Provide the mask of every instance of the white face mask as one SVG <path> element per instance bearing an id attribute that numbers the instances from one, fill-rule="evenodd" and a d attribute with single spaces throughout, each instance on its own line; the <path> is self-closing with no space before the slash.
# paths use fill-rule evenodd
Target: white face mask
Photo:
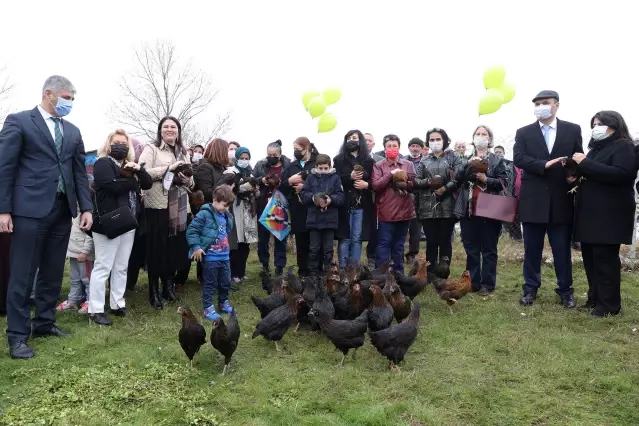
<path id="1" fill-rule="evenodd" d="M 478 150 L 482 150 L 482 151 L 487 149 L 489 144 L 489 139 L 483 136 L 474 136 L 473 142 L 475 146 Z"/>
<path id="2" fill-rule="evenodd" d="M 203 154 L 199 153 L 194 153 L 192 157 L 192 161 L 196 162 L 202 160 L 203 158 Z"/>
<path id="3" fill-rule="evenodd" d="M 228 151 L 228 158 L 233 161 L 235 160 L 235 151 Z"/>
<path id="4" fill-rule="evenodd" d="M 412 153 L 410 154 L 412 158 L 419 158 L 421 155 L 421 153 Z"/>
<path id="5" fill-rule="evenodd" d="M 442 151 L 443 149 L 443 141 L 430 141 L 429 144 L 430 149 L 435 153 L 438 153 Z"/>
<path id="6" fill-rule="evenodd" d="M 544 120 L 550 118 L 552 115 L 552 109 L 551 105 L 539 105 L 534 107 L 534 112 L 535 115 L 538 120 Z"/>
<path id="7" fill-rule="evenodd" d="M 592 128 L 592 138 L 597 141 L 603 140 L 604 139 L 610 135 L 607 134 L 608 126 L 602 125 L 597 125 Z"/>
<path id="8" fill-rule="evenodd" d="M 237 167 L 242 168 L 248 168 L 250 165 L 250 160 L 242 159 L 238 160 L 236 162 Z"/>

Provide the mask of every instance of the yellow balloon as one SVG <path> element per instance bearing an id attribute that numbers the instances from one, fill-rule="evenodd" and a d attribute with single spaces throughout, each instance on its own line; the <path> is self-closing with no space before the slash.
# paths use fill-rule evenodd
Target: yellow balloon
<path id="1" fill-rule="evenodd" d="M 479 102 L 479 115 L 485 115 L 493 113 L 499 110 L 504 101 L 504 98 L 500 91 L 496 89 L 488 89 L 482 97 Z"/>
<path id="2" fill-rule="evenodd" d="M 326 104 L 322 98 L 321 97 L 317 97 L 313 99 L 312 99 L 308 105 L 308 111 L 313 119 L 320 116 L 325 112 L 326 108 Z"/>
<path id="3" fill-rule="evenodd" d="M 327 105 L 331 105 L 336 103 L 341 99 L 342 93 L 340 88 L 336 87 L 329 87 L 322 93 L 322 97 Z"/>
<path id="4" fill-rule="evenodd" d="M 504 82 L 499 89 L 499 90 L 503 96 L 504 99 L 503 104 L 505 104 L 511 101 L 514 97 L 516 93 L 516 91 L 515 87 L 512 83 L 506 82 Z"/>
<path id="5" fill-rule="evenodd" d="M 306 110 L 308 110 L 309 102 L 310 104 L 311 100 L 317 97 L 320 97 L 321 95 L 320 91 L 314 90 L 309 90 L 305 92 L 304 92 L 302 96 L 302 101 L 304 106 Z"/>
<path id="6" fill-rule="evenodd" d="M 329 132 L 335 129 L 337 125 L 337 120 L 335 116 L 330 112 L 326 112 L 326 113 L 322 115 L 318 121 L 318 133 L 324 133 Z"/>
<path id="7" fill-rule="evenodd" d="M 501 87 L 505 79 L 506 71 L 503 66 L 491 66 L 485 70 L 483 78 L 483 82 L 486 89 L 497 89 Z"/>

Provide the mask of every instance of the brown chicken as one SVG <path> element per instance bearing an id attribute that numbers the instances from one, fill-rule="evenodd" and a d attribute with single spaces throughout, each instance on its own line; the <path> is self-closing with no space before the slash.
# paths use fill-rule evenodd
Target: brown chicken
<path id="1" fill-rule="evenodd" d="M 206 343 L 206 332 L 203 326 L 198 321 L 191 310 L 191 309 L 185 306 L 180 306 L 177 311 L 182 317 L 182 326 L 178 335 L 178 339 L 181 347 L 189 359 L 189 366 L 192 367 L 192 362 L 195 355 L 199 351 L 200 347 Z"/>
<path id="2" fill-rule="evenodd" d="M 393 178 L 392 183 L 395 190 L 401 195 L 407 195 L 409 187 L 409 180 L 408 175 L 405 170 L 400 170 L 393 174 Z"/>
<path id="3" fill-rule="evenodd" d="M 422 292 L 428 283 L 427 274 L 427 268 L 431 263 L 423 259 L 419 259 L 418 262 L 419 266 L 416 275 L 407 277 L 401 274 L 396 274 L 396 280 L 403 293 L 412 300 L 421 292 Z"/>
<path id="4" fill-rule="evenodd" d="M 457 303 L 459 299 L 468 293 L 471 292 L 472 284 L 469 271 L 464 271 L 460 279 L 452 279 L 444 280 L 440 278 L 434 278 L 433 284 L 441 299 L 445 300 L 449 306 L 449 309 L 452 315 L 452 305 Z"/>
<path id="5" fill-rule="evenodd" d="M 469 160 L 468 165 L 472 173 L 484 173 L 484 175 L 487 171 L 489 166 L 488 159 L 486 158 L 481 159 L 477 158 L 472 158 L 474 159 Z"/>
<path id="6" fill-rule="evenodd" d="M 304 301 L 301 295 L 297 295 L 286 302 L 286 304 L 273 310 L 263 319 L 256 325 L 256 329 L 252 335 L 253 339 L 260 335 L 266 339 L 274 342 L 277 352 L 282 351 L 279 347 L 278 343 L 283 337 L 294 322 L 296 321 L 298 312 L 301 305 Z"/>
<path id="7" fill-rule="evenodd" d="M 222 319 L 213 322 L 213 328 L 211 334 L 211 343 L 213 347 L 225 357 L 225 363 L 222 375 L 226 374 L 227 369 L 230 365 L 231 359 L 237 347 L 240 334 L 240 329 L 235 310 L 230 313 L 228 324 L 226 324 Z"/>
<path id="8" fill-rule="evenodd" d="M 190 191 L 188 195 L 189 197 L 189 202 L 191 209 L 192 212 L 198 212 L 201 207 L 205 202 L 203 191 L 199 190 L 191 192 Z"/>
<path id="9" fill-rule="evenodd" d="M 372 301 L 368 309 L 368 326 L 371 331 L 379 331 L 387 328 L 392 324 L 394 309 L 385 298 L 381 288 L 377 285 L 371 285 Z"/>
<path id="10" fill-rule="evenodd" d="M 369 333 L 372 344 L 380 354 L 386 357 L 389 361 L 389 368 L 399 370 L 398 364 L 402 362 L 407 351 L 414 342 L 416 338 L 418 330 L 420 314 L 420 305 L 415 303 L 409 316 L 400 323 L 383 330 Z"/>
<path id="11" fill-rule="evenodd" d="M 428 186 L 429 186 L 431 190 L 436 190 L 444 186 L 443 179 L 440 175 L 436 175 L 429 179 L 428 180 Z"/>
<path id="12" fill-rule="evenodd" d="M 393 314 L 397 322 L 399 323 L 405 319 L 410 313 L 412 304 L 410 298 L 409 298 L 403 294 L 400 288 L 395 281 L 391 273 L 387 271 L 387 276 L 385 285 L 383 291 L 393 310 Z"/>
<path id="13" fill-rule="evenodd" d="M 359 283 L 354 283 L 345 296 L 338 295 L 337 297 L 334 297 L 334 302 L 336 314 L 336 318 L 351 320 L 359 316 L 367 307 L 370 303 L 371 297 L 370 293 L 364 291 Z"/>
<path id="14" fill-rule="evenodd" d="M 309 313 L 319 325 L 322 331 L 333 344 L 339 350 L 343 353 L 343 357 L 340 363 L 342 366 L 350 349 L 356 349 L 353 353 L 353 359 L 355 359 L 357 348 L 363 346 L 368 325 L 368 311 L 365 310 L 362 314 L 353 320 L 341 320 L 331 319 L 326 312 L 322 312 L 312 309 Z"/>

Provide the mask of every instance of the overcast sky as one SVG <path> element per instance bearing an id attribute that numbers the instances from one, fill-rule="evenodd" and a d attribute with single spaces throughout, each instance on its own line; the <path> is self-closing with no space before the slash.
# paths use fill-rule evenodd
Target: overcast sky
<path id="1" fill-rule="evenodd" d="M 424 137 L 427 129 L 436 126 L 447 130 L 453 140 L 470 139 L 475 126 L 481 122 L 492 126 L 497 139 L 514 137 L 515 129 L 534 121 L 531 99 L 540 89 L 558 90 L 561 100 L 559 118 L 579 123 L 586 132 L 592 114 L 603 109 L 615 109 L 625 117 L 634 135 L 639 131 L 639 75 L 633 62 L 638 34 L 636 26 L 637 6 L 616 0 L 601 2 L 575 2 L 472 1 L 439 2 L 308 1 L 125 1 L 93 2 L 68 0 L 58 5 L 42 1 L 5 1 L 2 6 L 0 61 L 16 86 L 10 99 L 12 111 L 33 108 L 40 100 L 42 83 L 50 74 L 61 74 L 71 79 L 79 92 L 69 119 L 81 129 L 87 149 L 96 148 L 114 128 L 107 115 L 111 103 L 118 100 L 117 80 L 131 68 L 133 47 L 160 38 L 173 40 L 182 58 L 192 58 L 197 66 L 210 73 L 221 95 L 200 120 L 215 120 L 216 113 L 231 110 L 234 124 L 226 139 L 236 140 L 252 149 L 254 161 L 264 156 L 266 143 L 282 138 L 286 154 L 291 153 L 294 137 L 305 135 L 315 142 L 320 151 L 334 156 L 345 132 L 354 128 L 375 134 L 380 149 L 382 135 L 396 132 L 402 139 L 402 153 L 410 137 Z M 515 99 L 493 115 L 478 118 L 477 102 L 482 93 L 482 73 L 486 66 L 503 63 L 518 91 Z M 302 91 L 333 84 L 343 87 L 343 99 L 331 109 L 338 118 L 337 130 L 321 136 L 300 102 Z"/>

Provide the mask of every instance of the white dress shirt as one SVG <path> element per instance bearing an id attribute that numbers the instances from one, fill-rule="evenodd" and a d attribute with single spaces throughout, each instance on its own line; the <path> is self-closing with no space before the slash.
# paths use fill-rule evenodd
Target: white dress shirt
<path id="1" fill-rule="evenodd" d="M 557 120 L 555 117 L 552 122 L 552 123 L 549 124 L 550 128 L 548 131 L 548 147 L 549 153 L 552 153 L 556 138 L 557 124 Z M 542 131 L 542 136 L 543 134 L 543 128 L 544 124 L 541 122 L 539 122 L 540 127 Z"/>
<path id="2" fill-rule="evenodd" d="M 55 141 L 55 127 L 53 127 L 57 124 L 51 118 L 55 118 L 45 110 L 39 105 L 38 104 L 38 109 L 42 116 L 51 134 L 53 140 Z M 60 121 L 59 126 L 60 131 L 63 136 L 64 136 L 63 129 L 63 125 L 62 121 Z"/>

